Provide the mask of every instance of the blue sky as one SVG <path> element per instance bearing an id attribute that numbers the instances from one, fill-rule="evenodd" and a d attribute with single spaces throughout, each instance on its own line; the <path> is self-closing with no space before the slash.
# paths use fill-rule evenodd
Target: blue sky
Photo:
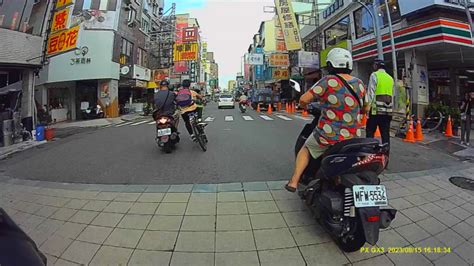
<path id="1" fill-rule="evenodd" d="M 273 6 L 274 0 L 165 0 L 165 10 L 168 10 L 173 2 L 176 3 L 177 13 L 189 13 L 191 17 L 197 18 L 201 28 L 201 33 L 202 39 L 208 43 L 208 49 L 215 53 L 215 59 L 219 66 L 219 85 L 223 88 L 227 87 L 228 80 L 235 79 L 237 72 L 240 72 L 242 57 L 247 50 L 255 33 L 257 34 L 261 21 L 272 19 L 273 14 L 263 13 L 264 6 Z"/>

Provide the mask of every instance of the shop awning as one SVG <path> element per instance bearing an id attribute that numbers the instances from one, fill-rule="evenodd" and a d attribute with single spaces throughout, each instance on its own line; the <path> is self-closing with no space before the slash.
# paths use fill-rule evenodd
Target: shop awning
<path id="1" fill-rule="evenodd" d="M 22 91 L 22 81 L 18 81 L 18 82 L 8 85 L 4 87 L 0 88 L 0 95 L 6 95 L 12 92 L 18 92 Z"/>
<path id="2" fill-rule="evenodd" d="M 158 88 L 158 85 L 155 83 L 157 82 L 151 81 L 147 83 L 147 88 L 149 89 L 153 89 Z"/>

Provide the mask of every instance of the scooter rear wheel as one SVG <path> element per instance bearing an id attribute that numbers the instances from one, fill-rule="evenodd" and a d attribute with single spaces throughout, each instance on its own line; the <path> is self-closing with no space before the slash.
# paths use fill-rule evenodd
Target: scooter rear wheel
<path id="1" fill-rule="evenodd" d="M 363 245 L 364 247 L 364 245 L 366 241 L 362 225 L 361 225 L 360 221 L 356 221 L 356 230 L 354 234 L 353 235 L 353 239 L 346 237 L 345 239 L 341 238 L 337 238 L 337 242 L 340 248 L 345 252 L 354 252 L 360 250 Z"/>

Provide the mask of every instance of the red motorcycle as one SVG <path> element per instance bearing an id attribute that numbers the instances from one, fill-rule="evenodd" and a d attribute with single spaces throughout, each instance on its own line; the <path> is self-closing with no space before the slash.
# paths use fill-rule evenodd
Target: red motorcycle
<path id="1" fill-rule="evenodd" d="M 156 123 L 156 141 L 159 147 L 161 147 L 165 153 L 171 153 L 172 151 L 180 140 L 179 134 L 176 125 L 177 121 L 175 121 L 174 117 L 169 115 L 160 115 L 155 112 L 153 116 Z"/>

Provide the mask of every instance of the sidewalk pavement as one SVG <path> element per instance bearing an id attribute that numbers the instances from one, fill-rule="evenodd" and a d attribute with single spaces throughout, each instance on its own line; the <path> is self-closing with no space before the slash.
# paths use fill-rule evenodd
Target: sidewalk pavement
<path id="1" fill-rule="evenodd" d="M 338 265 L 346 264 L 367 265 L 473 265 L 474 259 L 474 192 L 461 189 L 449 183 L 448 178 L 455 175 L 474 177 L 474 165 L 465 162 L 456 167 L 418 172 L 382 175 L 383 184 L 387 187 L 391 206 L 398 209 L 397 217 L 389 228 L 381 232 L 377 248 L 365 252 L 343 253 L 325 231 L 319 226 L 296 194 L 282 190 L 285 181 L 196 185 L 119 185 L 71 184 L 21 180 L 0 176 L 0 204 L 31 237 L 48 257 L 49 265 L 74 265 L 78 264 L 105 265 Z M 422 253 L 413 253 L 413 247 L 422 247 Z"/>

